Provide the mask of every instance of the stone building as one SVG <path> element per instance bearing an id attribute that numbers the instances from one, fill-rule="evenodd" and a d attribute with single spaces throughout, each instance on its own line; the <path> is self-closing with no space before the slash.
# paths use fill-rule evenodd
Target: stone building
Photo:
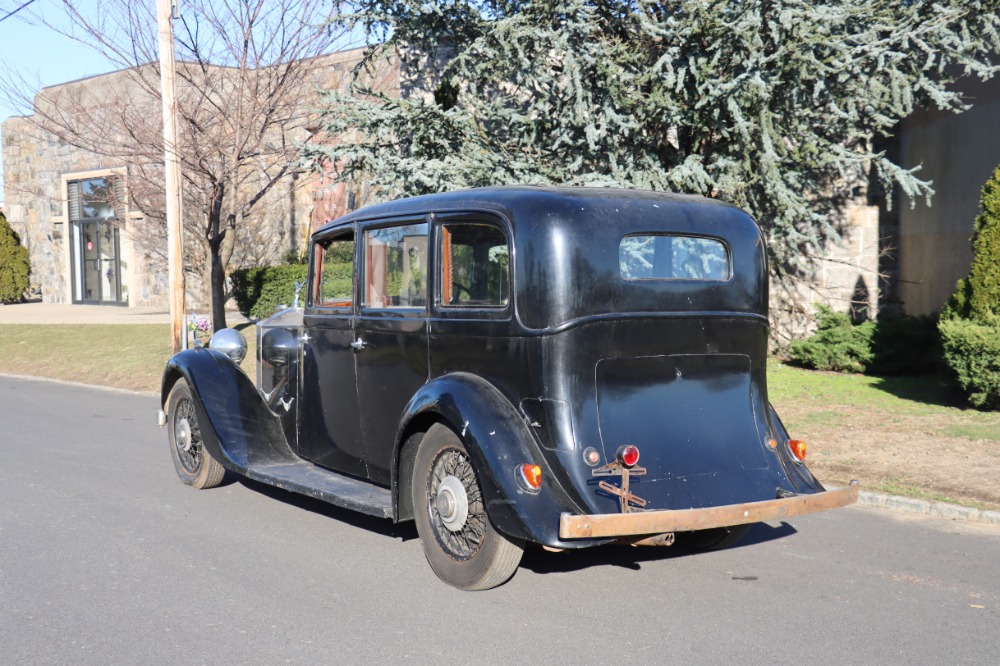
<path id="1" fill-rule="evenodd" d="M 33 288 L 44 302 L 97 304 L 161 308 L 168 307 L 165 223 L 162 218 L 162 168 L 145 161 L 129 142 L 137 141 L 113 123 L 126 105 L 133 118 L 148 118 L 151 131 L 162 131 L 159 95 L 143 82 L 154 76 L 136 76 L 136 70 L 123 70 L 45 88 L 35 96 L 35 115 L 4 120 L 1 137 L 5 175 L 4 198 L 8 219 L 30 252 Z M 364 202 L 365 191 L 308 174 L 289 171 L 253 206 L 251 216 L 231 231 L 239 238 L 228 267 L 276 263 L 291 253 L 300 253 L 312 228 Z M 202 280 L 208 249 L 191 232 L 198 227 L 185 220 L 185 269 L 188 308 L 205 310 L 209 301 L 208 285 Z M 104 132 L 100 149 L 64 138 L 43 119 L 76 112 L 98 125 L 106 115 L 108 123 L 94 132 Z M 323 56 L 312 90 L 344 85 L 363 52 L 359 49 Z M 398 88 L 398 68 L 390 62 L 378 75 L 378 87 L 391 93 Z M 185 218 L 197 214 L 197 191 L 185 184 Z M 297 100 L 304 115 L 317 106 L 315 97 Z M 258 183 L 263 174 L 245 174 L 241 182 L 248 188 Z M 305 128 L 297 134 L 274 140 L 305 140 Z M 226 68 L 218 68 L 211 76 L 226 77 Z"/>

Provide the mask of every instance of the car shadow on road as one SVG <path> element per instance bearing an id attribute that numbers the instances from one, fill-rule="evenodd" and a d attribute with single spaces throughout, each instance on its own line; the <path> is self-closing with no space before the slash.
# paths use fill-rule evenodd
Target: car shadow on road
<path id="1" fill-rule="evenodd" d="M 243 477 L 239 477 L 236 481 L 248 489 L 289 505 L 378 534 L 403 541 L 407 541 L 418 538 L 413 520 L 395 524 L 391 520 L 379 518 L 336 506 L 326 502 Z"/>
<path id="2" fill-rule="evenodd" d="M 539 547 L 526 549 L 521 566 L 536 573 L 567 573 L 600 566 L 615 566 L 639 571 L 643 562 L 681 558 L 702 554 L 706 551 L 679 546 L 660 547 L 646 546 L 635 547 L 627 545 L 610 544 L 605 546 L 575 550 L 569 550 L 558 553 L 547 552 Z M 778 527 L 763 523 L 754 524 L 739 542 L 722 550 L 738 549 L 786 537 L 798 532 L 790 524 L 783 522 Z"/>
<path id="3" fill-rule="evenodd" d="M 521 566 L 537 573 L 550 573 L 571 572 L 599 566 L 616 566 L 639 571 L 643 562 L 687 557 L 701 554 L 706 551 L 679 546 L 659 547 L 609 544 L 604 546 L 564 551 L 557 553 L 544 551 L 540 546 L 527 546 Z M 240 476 L 236 481 L 250 490 L 295 507 L 381 535 L 404 542 L 419 538 L 413 520 L 395 524 L 390 520 L 369 516 L 315 499 Z M 776 526 L 760 523 L 753 525 L 739 542 L 722 550 L 740 549 L 790 536 L 798 532 L 790 524 L 783 522 Z"/>

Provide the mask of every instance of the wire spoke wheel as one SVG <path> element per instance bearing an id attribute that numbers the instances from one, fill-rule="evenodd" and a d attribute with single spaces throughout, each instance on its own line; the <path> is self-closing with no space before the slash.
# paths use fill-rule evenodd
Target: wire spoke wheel
<path id="1" fill-rule="evenodd" d="M 177 413 L 174 426 L 174 444 L 177 455 L 183 468 L 191 474 L 196 474 L 201 461 L 202 451 L 201 433 L 195 415 L 194 405 L 191 398 L 186 397 L 179 401 L 176 407 Z"/>
<path id="2" fill-rule="evenodd" d="M 174 386 L 169 395 L 167 402 L 168 426 L 171 454 L 177 474 L 184 483 L 200 489 L 218 486 L 223 480 L 225 470 L 219 462 L 215 460 L 205 447 L 202 433 L 193 396 L 186 381 L 180 380 Z"/>
<path id="3" fill-rule="evenodd" d="M 486 503 L 472 460 L 460 438 L 449 428 L 439 424 L 431 427 L 421 441 L 415 460 L 412 485 L 414 517 L 426 557 L 433 570 L 442 580 L 459 589 L 480 590 L 496 587 L 510 578 L 516 570 L 523 552 L 522 543 L 497 531 L 490 522 L 486 509 Z"/>
<path id="4" fill-rule="evenodd" d="M 437 539 L 443 548 L 457 559 L 467 559 L 474 556 L 479 550 L 485 537 L 488 522 L 481 492 L 475 478 L 471 463 L 464 453 L 453 449 L 443 452 L 435 461 L 429 481 L 427 496 L 429 500 L 429 510 Z"/>

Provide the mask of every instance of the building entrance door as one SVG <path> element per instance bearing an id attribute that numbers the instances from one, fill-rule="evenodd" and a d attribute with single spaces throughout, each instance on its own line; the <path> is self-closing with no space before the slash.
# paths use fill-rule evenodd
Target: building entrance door
<path id="1" fill-rule="evenodd" d="M 122 265 L 120 253 L 120 233 L 115 214 L 115 183 L 110 177 L 69 182 L 71 255 L 74 303 L 124 305 L 122 294 Z"/>
<path id="2" fill-rule="evenodd" d="M 80 223 L 81 237 L 82 265 L 77 272 L 81 279 L 81 303 L 116 304 L 120 302 L 119 230 L 109 221 Z"/>

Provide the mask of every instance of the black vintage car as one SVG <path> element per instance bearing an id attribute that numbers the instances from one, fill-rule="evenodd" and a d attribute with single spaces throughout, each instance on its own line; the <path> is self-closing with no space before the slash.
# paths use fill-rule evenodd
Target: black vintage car
<path id="1" fill-rule="evenodd" d="M 768 291 L 765 252 L 760 229 L 745 212 L 701 197 L 612 189 L 508 187 L 423 196 L 372 206 L 332 222 L 312 234 L 306 305 L 281 312 L 257 325 L 257 387 L 238 366 L 247 344 L 235 330 L 217 332 L 208 348 L 180 352 L 169 361 L 163 378 L 161 423 L 167 425 L 175 466 L 183 481 L 201 489 L 220 484 L 225 470 L 395 522 L 414 519 L 428 562 L 441 579 L 461 589 L 485 589 L 501 584 L 515 572 L 527 541 L 553 549 L 591 547 L 612 541 L 711 548 L 733 543 L 750 524 L 842 506 L 857 500 L 857 486 L 827 492 L 804 466 L 805 444 L 790 438 L 767 398 Z"/>

